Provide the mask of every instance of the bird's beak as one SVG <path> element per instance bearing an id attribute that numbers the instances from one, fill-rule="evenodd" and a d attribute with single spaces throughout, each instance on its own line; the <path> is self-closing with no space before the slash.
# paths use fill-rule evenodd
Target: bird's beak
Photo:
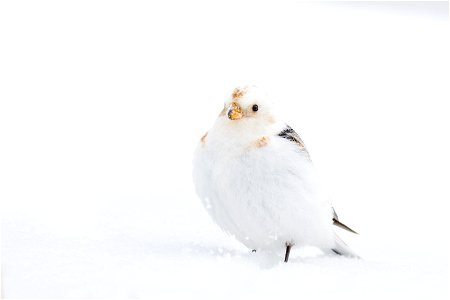
<path id="1" fill-rule="evenodd" d="M 242 110 L 240 106 L 235 102 L 232 102 L 229 107 L 227 113 L 229 119 L 232 120 L 237 120 L 242 118 L 243 116 Z"/>

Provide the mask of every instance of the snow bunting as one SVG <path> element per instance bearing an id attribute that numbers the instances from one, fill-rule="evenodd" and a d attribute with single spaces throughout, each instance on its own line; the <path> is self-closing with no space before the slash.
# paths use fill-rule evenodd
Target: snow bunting
<path id="1" fill-rule="evenodd" d="M 349 231 L 355 232 L 340 222 L 328 198 L 321 189 L 309 155 L 302 140 L 292 128 L 278 119 L 265 95 L 254 86 L 235 89 L 225 104 L 214 125 L 201 139 L 195 152 L 193 175 L 196 190 L 214 221 L 225 231 L 234 236 L 250 249 L 257 250 L 285 251 L 285 263 L 289 258 L 289 254 L 292 246 L 316 246 L 324 252 L 354 257 L 358 256 L 333 232 L 333 224 Z"/>

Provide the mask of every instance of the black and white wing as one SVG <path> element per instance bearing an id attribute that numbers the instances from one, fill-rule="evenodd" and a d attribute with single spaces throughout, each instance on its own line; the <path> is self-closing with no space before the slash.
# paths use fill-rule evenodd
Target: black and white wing
<path id="1" fill-rule="evenodd" d="M 310 157 L 308 151 L 307 151 L 304 143 L 300 137 L 290 126 L 286 125 L 286 126 L 279 134 L 278 132 L 278 136 L 284 138 L 297 144 L 303 152 L 304 150 L 307 155 L 309 159 Z M 346 225 L 340 222 L 336 212 L 332 206 L 333 218 L 333 225 L 334 225 L 348 231 L 353 233 L 358 234 L 358 233 Z"/>
<path id="2" fill-rule="evenodd" d="M 310 158 L 309 154 L 306 148 L 304 143 L 298 134 L 288 125 L 286 125 L 286 126 L 279 134 L 278 132 L 278 136 L 284 138 L 297 144 L 300 148 L 303 151 L 307 154 L 308 158 Z"/>

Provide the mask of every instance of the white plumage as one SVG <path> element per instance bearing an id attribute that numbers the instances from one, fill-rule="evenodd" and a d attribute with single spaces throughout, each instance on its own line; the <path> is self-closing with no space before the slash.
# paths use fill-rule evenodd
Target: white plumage
<path id="1" fill-rule="evenodd" d="M 308 154 L 301 139 L 289 126 L 278 120 L 264 94 L 254 87 L 235 88 L 210 131 L 202 138 L 194 155 L 194 168 L 193 173 L 196 190 L 214 221 L 225 231 L 234 236 L 250 249 L 277 250 L 287 249 L 285 261 L 288 259 L 290 246 L 315 246 L 327 253 L 335 253 L 351 256 L 356 256 L 337 236 L 333 230 L 333 223 L 347 227 L 338 221 L 328 197 L 324 195 Z"/>

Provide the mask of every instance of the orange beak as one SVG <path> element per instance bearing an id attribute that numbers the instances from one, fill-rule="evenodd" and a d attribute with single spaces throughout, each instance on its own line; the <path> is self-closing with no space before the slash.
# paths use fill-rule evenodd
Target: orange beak
<path id="1" fill-rule="evenodd" d="M 242 110 L 240 106 L 235 102 L 232 102 L 228 109 L 227 114 L 229 119 L 232 120 L 237 120 L 242 118 L 243 116 Z"/>

